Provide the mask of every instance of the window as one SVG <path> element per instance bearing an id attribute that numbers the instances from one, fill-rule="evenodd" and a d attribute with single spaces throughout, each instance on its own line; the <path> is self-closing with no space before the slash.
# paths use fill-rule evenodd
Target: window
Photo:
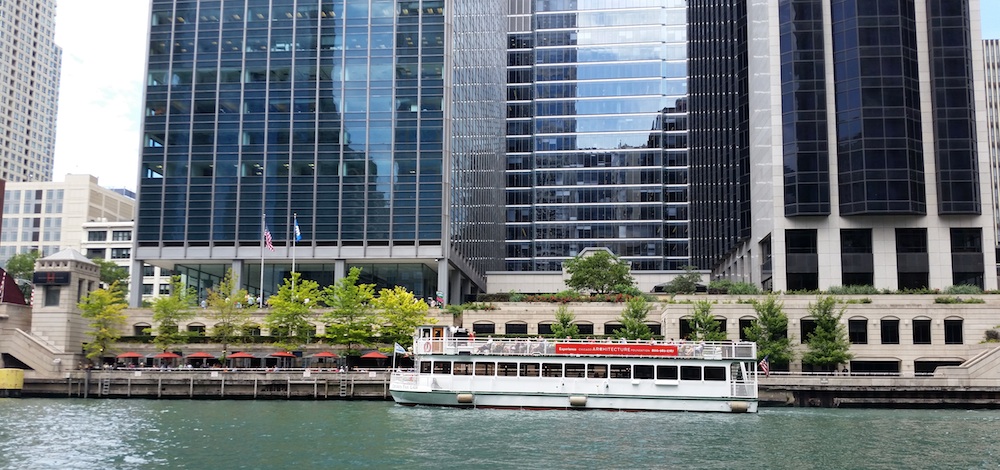
<path id="1" fill-rule="evenodd" d="M 751 327 L 754 319 L 752 318 L 740 318 L 739 321 L 739 337 L 740 341 L 747 341 L 746 330 Z"/>
<path id="2" fill-rule="evenodd" d="M 189 324 L 186 330 L 190 333 L 194 333 L 200 336 L 204 336 L 206 331 L 205 325 L 196 323 L 194 324 Z"/>
<path id="3" fill-rule="evenodd" d="M 86 254 L 89 259 L 104 259 L 106 254 L 106 248 L 88 248 Z"/>
<path id="4" fill-rule="evenodd" d="M 143 276 L 153 276 L 154 274 L 154 267 L 149 265 L 144 265 L 143 268 Z"/>
<path id="5" fill-rule="evenodd" d="M 159 287 L 158 291 L 160 295 L 169 295 L 170 293 L 170 285 L 168 284 L 160 284 Z"/>
<path id="6" fill-rule="evenodd" d="M 698 366 L 681 366 L 681 380 L 702 381 L 702 368 Z"/>
<path id="7" fill-rule="evenodd" d="M 596 365 L 593 364 L 588 366 L 587 373 L 587 378 L 608 378 L 608 370 L 607 365 L 602 364 Z"/>
<path id="8" fill-rule="evenodd" d="M 111 248 L 111 259 L 126 259 L 130 258 L 130 248 Z"/>
<path id="9" fill-rule="evenodd" d="M 510 363 L 502 362 L 497 364 L 497 376 L 517 376 L 518 369 L 516 363 Z"/>
<path id="10" fill-rule="evenodd" d="M 801 344 L 808 344 L 808 337 L 815 331 L 816 327 L 816 323 L 814 319 L 802 319 L 800 322 L 800 338 Z"/>
<path id="11" fill-rule="evenodd" d="M 704 380 L 709 381 L 726 381 L 726 367 L 710 366 L 706 366 L 704 369 Z"/>
<path id="12" fill-rule="evenodd" d="M 581 378 L 585 377 L 585 364 L 566 364 L 564 376 L 570 378 Z"/>
<path id="13" fill-rule="evenodd" d="M 654 367 L 651 365 L 635 365 L 633 368 L 633 379 L 654 379 Z"/>
<path id="14" fill-rule="evenodd" d="M 627 379 L 631 379 L 631 366 L 627 365 L 615 364 L 611 364 L 611 378 Z"/>
<path id="15" fill-rule="evenodd" d="M 60 286 L 50 285 L 46 285 L 44 289 L 45 299 L 44 306 L 49 307 L 56 306 L 60 306 L 60 301 L 59 297 L 61 291 Z"/>
<path id="16" fill-rule="evenodd" d="M 931 319 L 915 319 L 913 322 L 913 344 L 932 344 L 931 337 Z"/>
<path id="17" fill-rule="evenodd" d="M 552 323 L 540 323 L 537 325 L 538 329 L 538 334 L 541 335 L 548 335 L 552 334 Z"/>
<path id="18" fill-rule="evenodd" d="M 493 376 L 495 373 L 495 363 L 491 362 L 475 362 L 475 375 L 480 376 Z"/>
<path id="19" fill-rule="evenodd" d="M 145 295 L 152 295 L 153 293 L 153 284 L 143 284 L 142 286 L 144 296 Z"/>
<path id="20" fill-rule="evenodd" d="M 527 334 L 527 323 L 506 323 L 505 328 L 506 334 Z"/>
<path id="21" fill-rule="evenodd" d="M 451 367 L 452 363 L 449 361 L 434 361 L 432 368 L 432 374 L 438 374 L 447 375 L 451 373 Z"/>
<path id="22" fill-rule="evenodd" d="M 671 365 L 661 365 L 656 367 L 656 379 L 661 380 L 678 380 L 678 367 Z"/>
<path id="23" fill-rule="evenodd" d="M 542 377 L 562 377 L 562 364 L 554 363 L 543 363 L 542 366 Z"/>
<path id="24" fill-rule="evenodd" d="M 945 344 L 963 344 L 963 319 L 946 319 L 944 322 L 944 328 Z"/>
<path id="25" fill-rule="evenodd" d="M 472 375 L 473 371 L 473 364 L 470 362 L 455 362 L 453 369 L 453 375 Z"/>
<path id="26" fill-rule="evenodd" d="M 112 232 L 112 241 L 132 241 L 132 235 L 131 231 L 121 231 L 117 230 Z"/>
<path id="27" fill-rule="evenodd" d="M 431 362 L 429 361 L 424 361 L 420 363 L 420 373 L 427 374 L 431 372 Z"/>
<path id="28" fill-rule="evenodd" d="M 495 334 L 495 324 L 491 323 L 473 323 L 473 331 L 477 334 Z"/>
<path id="29" fill-rule="evenodd" d="M 106 241 L 107 237 L 107 232 L 102 230 L 103 231 L 88 231 L 88 241 Z"/>
<path id="30" fill-rule="evenodd" d="M 881 344 L 899 344 L 899 319 L 881 319 Z"/>
<path id="31" fill-rule="evenodd" d="M 525 377 L 540 377 L 540 365 L 537 363 L 521 363 L 520 366 L 520 376 Z"/>
<path id="32" fill-rule="evenodd" d="M 133 326 L 133 336 L 151 336 L 151 330 L 147 330 L 152 326 L 146 323 L 138 323 Z"/>
<path id="33" fill-rule="evenodd" d="M 849 339 L 852 344 L 867 344 L 867 319 L 859 318 L 861 319 L 850 319 L 848 322 L 848 327 Z"/>

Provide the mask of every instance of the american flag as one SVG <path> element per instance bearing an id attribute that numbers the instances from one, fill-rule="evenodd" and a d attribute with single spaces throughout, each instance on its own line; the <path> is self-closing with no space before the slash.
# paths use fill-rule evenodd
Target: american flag
<path id="1" fill-rule="evenodd" d="M 265 227 L 264 230 L 264 241 L 266 246 L 269 250 L 273 252 L 274 250 L 272 238 L 272 236 L 269 230 Z"/>
<path id="2" fill-rule="evenodd" d="M 769 366 L 768 357 L 770 356 L 765 356 L 759 363 L 759 368 L 764 372 L 766 377 L 769 377 Z"/>

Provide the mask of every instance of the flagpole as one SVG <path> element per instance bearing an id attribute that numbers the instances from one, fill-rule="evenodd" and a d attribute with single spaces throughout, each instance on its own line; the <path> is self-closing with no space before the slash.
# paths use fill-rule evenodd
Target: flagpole
<path id="1" fill-rule="evenodd" d="M 261 223 L 261 231 L 262 240 L 260 254 L 261 258 L 260 279 L 258 301 L 258 307 L 263 308 L 264 279 L 264 251 L 266 243 L 266 221 L 265 223 L 266 214 L 262 212 Z"/>

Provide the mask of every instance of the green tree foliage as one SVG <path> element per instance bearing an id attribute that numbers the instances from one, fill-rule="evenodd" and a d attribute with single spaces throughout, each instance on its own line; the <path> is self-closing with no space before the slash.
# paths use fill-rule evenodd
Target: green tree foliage
<path id="1" fill-rule="evenodd" d="M 621 260 L 616 256 L 604 250 L 599 250 L 587 254 L 587 256 L 579 255 L 565 262 L 566 271 L 571 275 L 566 282 L 567 287 L 577 290 L 589 290 L 599 294 L 611 292 L 617 286 L 620 290 L 635 285 L 634 279 L 630 274 L 630 268 L 627 263 Z"/>
<path id="2" fill-rule="evenodd" d="M 579 336 L 579 329 L 577 325 L 573 324 L 573 320 L 575 319 L 575 315 L 569 311 L 565 305 L 560 305 L 557 309 L 555 316 L 556 322 L 551 325 L 552 334 L 556 338 L 575 338 Z"/>
<path id="3" fill-rule="evenodd" d="M 125 325 L 127 318 L 125 311 L 127 304 L 123 291 L 117 285 L 113 285 L 108 289 L 99 289 L 91 292 L 78 303 L 78 307 L 82 311 L 81 316 L 89 321 L 91 339 L 85 346 L 86 357 L 93 363 L 100 364 L 105 353 L 110 352 L 113 346 L 121 336 L 121 330 Z"/>
<path id="4" fill-rule="evenodd" d="M 618 319 L 622 326 L 613 333 L 616 338 L 630 340 L 648 340 L 652 338 L 652 332 L 646 322 L 647 316 L 652 306 L 643 296 L 629 298 L 621 315 Z"/>
<path id="5" fill-rule="evenodd" d="M 711 302 L 702 300 L 702 301 L 695 302 L 692 315 L 689 321 L 691 326 L 691 332 L 688 339 L 694 341 L 722 341 L 726 340 L 726 334 L 720 330 L 720 325 L 718 320 L 711 314 L 712 306 Z"/>
<path id="6" fill-rule="evenodd" d="M 33 274 L 36 261 L 41 257 L 41 252 L 34 250 L 29 252 L 17 254 L 8 259 L 5 269 L 8 274 L 16 279 L 22 279 L 31 280 Z"/>
<path id="7" fill-rule="evenodd" d="M 845 328 L 841 321 L 845 308 L 836 308 L 836 299 L 832 296 L 818 297 L 817 303 L 810 303 L 807 310 L 816 323 L 816 329 L 807 336 L 808 351 L 804 354 L 802 359 L 803 363 L 826 369 L 848 363 L 854 356 L 848 352 L 850 345 Z"/>
<path id="8" fill-rule="evenodd" d="M 417 326 L 431 324 L 436 321 L 427 316 L 429 306 L 421 299 L 416 298 L 413 293 L 400 286 L 396 286 L 392 289 L 384 289 L 380 290 L 378 297 L 373 300 L 373 305 L 379 313 L 379 327 L 377 332 L 379 341 L 385 344 L 392 344 L 396 342 L 405 347 L 410 346 Z"/>
<path id="9" fill-rule="evenodd" d="M 696 271 L 696 267 L 692 266 L 685 266 L 685 273 L 674 278 L 665 285 L 663 291 L 672 294 L 692 294 L 696 292 L 698 283 L 702 282 L 702 277 L 700 273 Z"/>
<path id="10" fill-rule="evenodd" d="M 372 342 L 373 327 L 378 324 L 379 320 L 376 316 L 372 303 L 374 298 L 374 284 L 358 284 L 362 268 L 355 267 L 350 269 L 348 275 L 325 288 L 321 294 L 322 302 L 331 309 L 322 316 L 322 320 L 326 328 L 326 338 L 336 344 L 342 344 L 347 346 L 349 350 L 353 351 Z"/>
<path id="11" fill-rule="evenodd" d="M 231 269 L 229 269 L 217 286 L 208 290 L 206 302 L 207 306 L 206 315 L 214 324 L 210 331 L 212 338 L 223 345 L 223 356 L 221 359 L 224 363 L 229 344 L 243 340 L 245 331 L 250 323 L 250 313 L 254 310 L 254 306 L 244 306 L 248 294 L 245 289 L 236 290 L 236 283 Z"/>
<path id="12" fill-rule="evenodd" d="M 270 330 L 275 346 L 287 350 L 297 349 L 307 343 L 313 334 L 313 325 L 311 321 L 315 315 L 311 312 L 320 297 L 320 291 L 318 283 L 314 281 L 301 279 L 301 274 L 297 272 L 291 272 L 291 278 L 285 278 L 283 284 L 275 295 L 271 296 L 268 300 L 271 309 L 264 319 L 264 323 Z"/>
<path id="13" fill-rule="evenodd" d="M 758 359 L 769 356 L 769 362 L 773 364 L 788 364 L 793 359 L 794 355 L 787 332 L 788 320 L 787 314 L 783 310 L 783 303 L 778 300 L 776 295 L 770 293 L 763 301 L 753 300 L 752 304 L 757 316 L 744 331 L 747 340 L 756 342 Z"/>
<path id="14" fill-rule="evenodd" d="M 158 296 L 153 300 L 151 308 L 153 312 L 152 318 L 156 328 L 147 329 L 151 333 L 155 334 L 153 341 L 159 349 L 165 351 L 175 344 L 182 344 L 188 342 L 189 333 L 179 330 L 179 323 L 194 317 L 193 307 L 196 296 L 193 289 L 186 287 L 181 281 L 180 276 L 173 276 L 170 281 L 170 295 Z"/>
<path id="15" fill-rule="evenodd" d="M 123 287 L 127 285 L 129 278 L 128 270 L 112 261 L 99 258 L 92 258 L 91 261 L 98 265 L 100 269 L 100 280 L 104 285 L 109 286 L 117 282 Z"/>

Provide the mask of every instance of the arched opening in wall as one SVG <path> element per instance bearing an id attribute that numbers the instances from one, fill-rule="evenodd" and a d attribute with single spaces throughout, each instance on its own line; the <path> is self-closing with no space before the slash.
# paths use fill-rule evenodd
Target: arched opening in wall
<path id="1" fill-rule="evenodd" d="M 244 328 L 244 335 L 249 336 L 257 336 L 257 337 L 261 336 L 261 326 L 254 323 L 249 323 Z M 222 324 L 217 324 L 214 328 L 219 328 L 223 326 Z"/>
<path id="2" fill-rule="evenodd" d="M 857 316 L 857 317 L 853 317 L 848 320 L 848 336 L 851 344 L 868 344 L 868 318 Z"/>
<path id="3" fill-rule="evenodd" d="M 816 323 L 815 319 L 811 318 L 802 318 L 800 321 L 800 344 L 807 344 L 809 336 L 815 331 L 816 327 Z"/>
<path id="4" fill-rule="evenodd" d="M 552 329 L 554 322 L 540 322 L 537 326 L 539 335 L 549 335 L 553 334 Z"/>
<path id="5" fill-rule="evenodd" d="M 473 323 L 472 328 L 474 329 L 472 330 L 476 335 L 485 334 L 495 334 L 496 327 L 495 323 L 486 321 L 478 321 Z"/>
<path id="6" fill-rule="evenodd" d="M 849 372 L 852 375 L 899 375 L 901 368 L 901 360 L 897 358 L 857 358 L 854 360 L 850 361 Z"/>
<path id="7" fill-rule="evenodd" d="M 747 335 L 746 333 L 747 329 L 751 327 L 755 318 L 751 316 L 745 316 L 740 318 L 738 323 L 739 333 L 739 337 L 740 341 L 748 341 Z"/>
<path id="8" fill-rule="evenodd" d="M 594 324 L 591 322 L 574 322 L 578 329 L 579 335 L 594 335 Z"/>
<path id="9" fill-rule="evenodd" d="M 943 357 L 939 358 L 935 357 L 928 357 L 926 358 L 918 358 L 914 360 L 914 374 L 918 376 L 929 376 L 933 375 L 938 367 L 947 366 L 955 366 L 960 365 L 965 362 L 965 359 L 958 357 Z"/>
<path id="10" fill-rule="evenodd" d="M 608 336 L 612 336 L 616 334 L 616 330 L 622 329 L 623 325 L 618 322 L 609 322 L 604 324 L 604 334 Z"/>
<path id="11" fill-rule="evenodd" d="M 201 323 L 191 323 L 187 325 L 187 332 L 195 334 L 199 336 L 205 336 L 206 332 L 206 326 Z"/>
<path id="12" fill-rule="evenodd" d="M 151 326 L 149 323 L 137 323 L 133 325 L 133 336 L 152 336 Z"/>
<path id="13" fill-rule="evenodd" d="M 899 344 L 900 340 L 899 328 L 900 322 L 898 318 L 890 316 L 888 317 L 884 317 L 879 320 L 879 325 L 881 337 L 881 344 Z"/>
<path id="14" fill-rule="evenodd" d="M 690 337 L 693 330 L 691 322 L 691 317 L 681 317 L 678 322 L 678 339 L 686 339 Z"/>
<path id="15" fill-rule="evenodd" d="M 505 335 L 524 335 L 528 334 L 527 322 L 515 321 L 505 323 Z"/>
<path id="16" fill-rule="evenodd" d="M 649 328 L 653 336 L 662 336 L 662 324 L 658 322 L 647 322 L 646 324 Z"/>
<path id="17" fill-rule="evenodd" d="M 927 317 L 917 317 L 912 320 L 912 336 L 913 344 L 932 344 L 932 335 L 931 331 L 932 327 L 932 320 Z"/>
<path id="18" fill-rule="evenodd" d="M 964 339 L 963 328 L 963 318 L 953 316 L 944 319 L 944 338 L 945 344 L 963 344 Z"/>

